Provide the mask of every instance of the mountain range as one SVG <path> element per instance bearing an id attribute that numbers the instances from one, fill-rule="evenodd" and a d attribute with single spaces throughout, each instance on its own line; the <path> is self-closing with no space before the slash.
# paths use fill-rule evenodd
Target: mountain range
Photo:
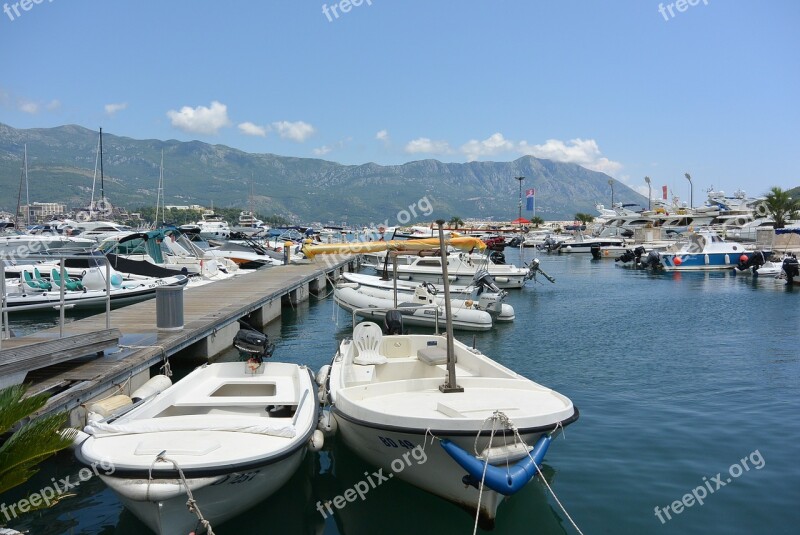
<path id="1" fill-rule="evenodd" d="M 395 165 L 346 165 L 320 159 L 248 153 L 230 147 L 194 141 L 139 140 L 103 133 L 103 193 L 112 204 L 130 209 L 155 205 L 162 152 L 166 205 L 192 205 L 252 209 L 263 216 L 279 215 L 296 222 L 405 223 L 417 220 L 482 218 L 509 221 L 519 216 L 520 182 L 514 178 L 522 176 L 523 217 L 531 218 L 532 212 L 524 210 L 525 191 L 535 189 L 536 215 L 546 220 L 570 220 L 579 212 L 596 215 L 595 204 L 610 205 L 613 184 L 614 201 L 647 206 L 647 198 L 605 174 L 576 165 L 525 156 L 510 162 L 445 163 L 430 159 Z M 0 197 L 0 209 L 15 210 L 19 191 L 25 204 L 25 186 L 20 191 L 23 149 L 27 145 L 29 199 L 33 202 L 65 202 L 71 210 L 88 205 L 95 185 L 94 199 L 100 198 L 101 180 L 98 164 L 98 132 L 75 125 L 47 128 L 17 129 L 0 123 L 0 185 L 6 193 Z"/>

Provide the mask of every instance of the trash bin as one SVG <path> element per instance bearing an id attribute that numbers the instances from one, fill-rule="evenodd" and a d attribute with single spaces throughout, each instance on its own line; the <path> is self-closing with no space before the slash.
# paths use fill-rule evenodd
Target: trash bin
<path id="1" fill-rule="evenodd" d="M 156 323 L 158 330 L 169 331 L 175 331 L 182 330 L 184 326 L 183 286 L 160 286 L 156 288 Z"/>

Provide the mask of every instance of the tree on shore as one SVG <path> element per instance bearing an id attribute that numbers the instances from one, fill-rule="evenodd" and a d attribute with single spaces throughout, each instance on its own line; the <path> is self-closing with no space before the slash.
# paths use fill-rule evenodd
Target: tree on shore
<path id="1" fill-rule="evenodd" d="M 792 199 L 788 191 L 784 191 L 778 186 L 771 188 L 763 203 L 767 212 L 772 218 L 774 222 L 774 228 L 784 228 L 789 220 L 798 219 L 800 211 L 800 199 Z"/>
<path id="2" fill-rule="evenodd" d="M 530 218 L 530 221 L 533 226 L 538 228 L 541 225 L 545 223 L 544 219 L 538 216 L 537 216 Z"/>
<path id="3" fill-rule="evenodd" d="M 589 223 L 593 221 L 594 221 L 594 217 L 591 215 L 583 213 L 578 213 L 575 215 L 575 219 L 583 224 Z"/>
<path id="4" fill-rule="evenodd" d="M 463 226 L 464 222 L 461 218 L 457 216 L 453 216 L 449 221 L 448 223 L 449 227 L 455 230 L 456 230 L 460 227 L 458 226 Z"/>

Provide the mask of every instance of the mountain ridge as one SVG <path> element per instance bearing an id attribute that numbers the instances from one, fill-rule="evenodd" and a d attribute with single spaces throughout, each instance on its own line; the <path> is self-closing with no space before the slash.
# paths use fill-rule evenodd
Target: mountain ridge
<path id="1" fill-rule="evenodd" d="M 537 215 L 545 219 L 572 219 L 577 212 L 594 214 L 597 201 L 606 204 L 612 195 L 607 180 L 614 180 L 614 201 L 647 205 L 647 198 L 607 175 L 572 164 L 523 156 L 510 162 L 476 161 L 464 163 L 448 163 L 433 159 L 414 160 L 403 164 L 383 165 L 374 162 L 343 164 L 318 158 L 304 158 L 265 153 L 249 153 L 229 146 L 198 141 L 138 139 L 103 132 L 103 159 L 105 195 L 113 203 L 130 209 L 155 205 L 161 155 L 163 149 L 166 204 L 190 204 L 247 209 L 251 204 L 262 215 L 280 215 L 294 221 L 326 221 L 362 223 L 390 220 L 401 211 L 427 197 L 434 208 L 430 218 L 475 218 L 514 219 L 518 216 L 519 182 L 513 177 L 524 176 L 523 189 L 535 188 Z M 28 173 L 31 202 L 66 202 L 70 209 L 87 205 L 95 172 L 98 132 L 74 124 L 48 128 L 19 129 L 0 123 L 0 185 L 8 192 L 18 193 L 24 145 L 28 144 Z M 16 195 L 0 197 L 0 209 L 13 210 L 16 205 Z M 94 197 L 99 196 L 99 171 Z M 524 218 L 533 214 L 523 209 Z"/>

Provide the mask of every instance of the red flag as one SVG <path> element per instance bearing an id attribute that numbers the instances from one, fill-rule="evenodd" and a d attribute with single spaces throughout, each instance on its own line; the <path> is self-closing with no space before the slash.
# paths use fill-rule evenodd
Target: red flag
<path id="1" fill-rule="evenodd" d="M 667 186 L 665 185 L 663 186 L 662 187 L 662 192 L 663 200 L 667 201 Z"/>

